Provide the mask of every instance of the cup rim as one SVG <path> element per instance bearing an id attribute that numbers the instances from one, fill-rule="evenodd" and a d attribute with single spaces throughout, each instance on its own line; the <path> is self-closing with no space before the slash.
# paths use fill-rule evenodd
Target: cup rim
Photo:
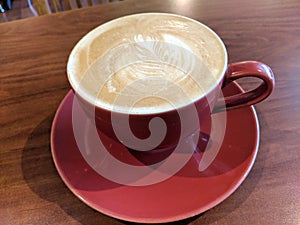
<path id="1" fill-rule="evenodd" d="M 140 13 L 132 14 L 116 18 L 102 24 L 98 26 L 91 30 L 82 37 L 75 45 L 71 51 L 68 58 L 67 65 L 67 75 L 68 81 L 76 95 L 78 95 L 87 102 L 97 108 L 98 108 L 115 113 L 122 114 L 138 115 L 142 115 L 157 114 L 166 113 L 186 107 L 198 101 L 204 97 L 209 95 L 220 83 L 223 79 L 227 68 L 228 62 L 228 57 L 227 50 L 224 43 L 215 31 L 206 25 L 199 21 L 182 15 L 170 13 L 158 12 L 148 12 L 144 13 Z M 109 109 L 100 105 L 94 100 L 94 101 L 89 98 L 87 94 L 78 90 L 75 79 L 73 77 L 71 68 L 71 64 L 79 48 L 87 42 L 90 37 L 99 32 L 104 28 L 102 27 L 108 26 L 113 23 L 115 23 L 126 18 L 139 16 L 141 15 L 162 15 L 175 17 L 184 19 L 195 23 L 204 28 L 212 34 L 218 41 L 224 53 L 224 64 L 222 69 L 218 77 L 213 85 L 204 93 L 200 95 L 183 105 L 181 105 L 175 108 L 158 110 L 153 112 L 151 111 L 143 111 L 138 113 L 132 112 L 122 112 L 117 110 Z"/>

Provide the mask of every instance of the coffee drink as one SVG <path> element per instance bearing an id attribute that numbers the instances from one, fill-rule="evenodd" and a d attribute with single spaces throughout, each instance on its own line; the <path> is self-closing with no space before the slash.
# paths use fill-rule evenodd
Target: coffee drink
<path id="1" fill-rule="evenodd" d="M 202 24 L 191 19 L 177 15 L 162 13 L 145 13 L 132 15 L 113 20 L 95 29 L 86 35 L 75 47 L 70 56 L 68 64 L 68 77 L 73 88 L 92 103 L 102 108 L 114 111 L 137 114 L 157 113 L 171 110 L 185 105 L 207 94 L 221 79 L 227 64 L 227 57 L 225 48 L 222 42 L 214 32 Z"/>

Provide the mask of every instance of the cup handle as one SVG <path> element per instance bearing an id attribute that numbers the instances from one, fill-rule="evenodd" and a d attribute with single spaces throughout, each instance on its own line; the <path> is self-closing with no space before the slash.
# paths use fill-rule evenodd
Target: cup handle
<path id="1" fill-rule="evenodd" d="M 263 63 L 255 61 L 245 61 L 229 64 L 226 72 L 225 77 L 222 88 L 223 88 L 230 83 L 235 80 L 245 77 L 255 77 L 261 79 L 263 82 L 259 86 L 254 89 L 250 91 L 218 99 L 215 105 L 213 112 L 218 112 L 223 111 L 228 109 L 241 108 L 239 107 L 249 106 L 260 102 L 266 98 L 271 94 L 273 90 L 275 85 L 275 81 L 273 73 L 269 66 Z"/>

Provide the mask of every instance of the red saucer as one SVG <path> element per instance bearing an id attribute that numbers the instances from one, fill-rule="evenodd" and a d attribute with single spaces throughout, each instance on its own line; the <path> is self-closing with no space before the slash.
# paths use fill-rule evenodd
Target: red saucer
<path id="1" fill-rule="evenodd" d="M 201 152 L 195 153 L 184 167 L 177 173 L 170 178 L 162 182 L 146 186 L 131 186 L 121 185 L 108 180 L 97 173 L 89 166 L 82 156 L 78 148 L 73 134 L 72 123 L 72 107 L 74 95 L 71 90 L 66 96 L 59 107 L 53 122 L 51 137 L 52 156 L 57 169 L 63 181 L 74 194 L 85 203 L 101 213 L 123 220 L 135 222 L 154 223 L 159 223 L 175 221 L 191 217 L 201 213 L 215 206 L 224 200 L 238 188 L 249 172 L 255 160 L 259 143 L 259 127 L 256 113 L 253 107 L 237 109 L 226 112 L 227 122 L 224 140 L 220 143 L 221 148 L 214 160 L 207 169 L 202 172 L 198 170 Z M 233 84 L 224 91 L 224 95 L 243 92 L 237 84 Z M 212 142 L 208 151 L 217 147 L 216 137 L 211 136 Z M 218 117 L 225 113 L 217 113 L 212 116 Z"/>

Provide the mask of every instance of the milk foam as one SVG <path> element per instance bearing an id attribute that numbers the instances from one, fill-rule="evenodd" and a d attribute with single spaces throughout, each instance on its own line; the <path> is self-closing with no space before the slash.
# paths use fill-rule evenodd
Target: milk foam
<path id="1" fill-rule="evenodd" d="M 221 78 L 227 61 L 226 51 L 221 41 L 210 29 L 199 23 L 187 18 L 170 14 L 145 13 L 128 16 L 111 21 L 95 29 L 85 36 L 74 48 L 69 58 L 68 67 L 68 74 L 70 82 L 77 92 L 89 101 L 99 106 L 110 110 L 140 114 L 155 112 L 167 111 L 184 105 L 199 98 L 211 90 Z"/>

